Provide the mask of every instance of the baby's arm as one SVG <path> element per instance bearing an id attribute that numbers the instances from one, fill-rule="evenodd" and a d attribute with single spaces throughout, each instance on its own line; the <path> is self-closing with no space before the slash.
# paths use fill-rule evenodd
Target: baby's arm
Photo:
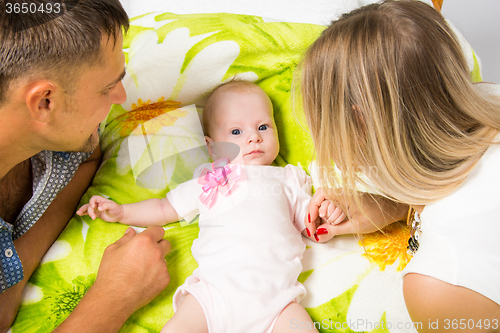
<path id="1" fill-rule="evenodd" d="M 120 205 L 111 200 L 98 196 L 93 196 L 90 200 L 88 204 L 83 205 L 77 212 L 78 215 L 88 215 L 93 219 L 98 217 L 108 222 L 118 222 L 129 225 L 144 227 L 155 225 L 163 225 L 169 223 L 174 222 L 179 220 L 177 213 L 166 198 L 158 199 L 151 199 L 129 204 Z"/>

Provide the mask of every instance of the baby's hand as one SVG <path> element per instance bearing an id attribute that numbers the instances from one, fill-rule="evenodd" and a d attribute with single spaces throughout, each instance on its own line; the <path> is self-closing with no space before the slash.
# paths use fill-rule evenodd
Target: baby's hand
<path id="1" fill-rule="evenodd" d="M 119 221 L 122 217 L 123 211 L 123 206 L 119 205 L 113 201 L 96 195 L 97 196 L 92 196 L 88 204 L 83 205 L 76 213 L 81 216 L 88 215 L 94 220 L 98 217 L 108 222 L 115 222 Z"/>
<path id="2" fill-rule="evenodd" d="M 304 233 L 310 238 L 318 242 L 326 242 L 335 236 L 335 229 L 337 225 L 345 220 L 346 216 L 340 207 L 336 205 L 325 196 L 321 188 L 319 188 L 311 200 L 308 209 L 308 215 L 306 218 L 306 229 Z"/>
<path id="3" fill-rule="evenodd" d="M 323 218 L 325 221 L 331 224 L 337 224 L 345 220 L 346 216 L 340 207 L 336 206 L 333 202 L 327 199 L 325 199 L 321 204 L 319 208 L 319 217 Z"/>

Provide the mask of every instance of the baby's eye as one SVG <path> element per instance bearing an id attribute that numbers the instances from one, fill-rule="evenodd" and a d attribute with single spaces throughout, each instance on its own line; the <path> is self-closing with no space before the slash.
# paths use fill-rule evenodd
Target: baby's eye
<path id="1" fill-rule="evenodd" d="M 239 129 L 235 129 L 231 131 L 232 136 L 233 135 L 237 135 L 241 134 L 241 131 Z"/>
<path id="2" fill-rule="evenodd" d="M 268 125 L 260 125 L 258 129 L 260 131 L 264 131 L 268 129 Z"/>

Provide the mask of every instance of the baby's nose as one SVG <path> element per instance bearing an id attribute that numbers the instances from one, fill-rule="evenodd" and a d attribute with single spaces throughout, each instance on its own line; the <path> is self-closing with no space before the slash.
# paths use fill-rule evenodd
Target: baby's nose
<path id="1" fill-rule="evenodd" d="M 261 142 L 262 140 L 261 135 L 260 137 L 259 133 L 255 132 L 251 134 L 250 134 L 248 138 L 248 143 L 250 143 Z"/>

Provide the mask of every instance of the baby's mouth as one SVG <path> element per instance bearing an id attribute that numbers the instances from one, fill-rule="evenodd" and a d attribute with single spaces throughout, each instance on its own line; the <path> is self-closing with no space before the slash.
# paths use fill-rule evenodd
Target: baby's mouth
<path id="1" fill-rule="evenodd" d="M 264 152 L 260 150 L 254 150 L 250 152 L 245 155 L 256 155 L 261 154 Z"/>

